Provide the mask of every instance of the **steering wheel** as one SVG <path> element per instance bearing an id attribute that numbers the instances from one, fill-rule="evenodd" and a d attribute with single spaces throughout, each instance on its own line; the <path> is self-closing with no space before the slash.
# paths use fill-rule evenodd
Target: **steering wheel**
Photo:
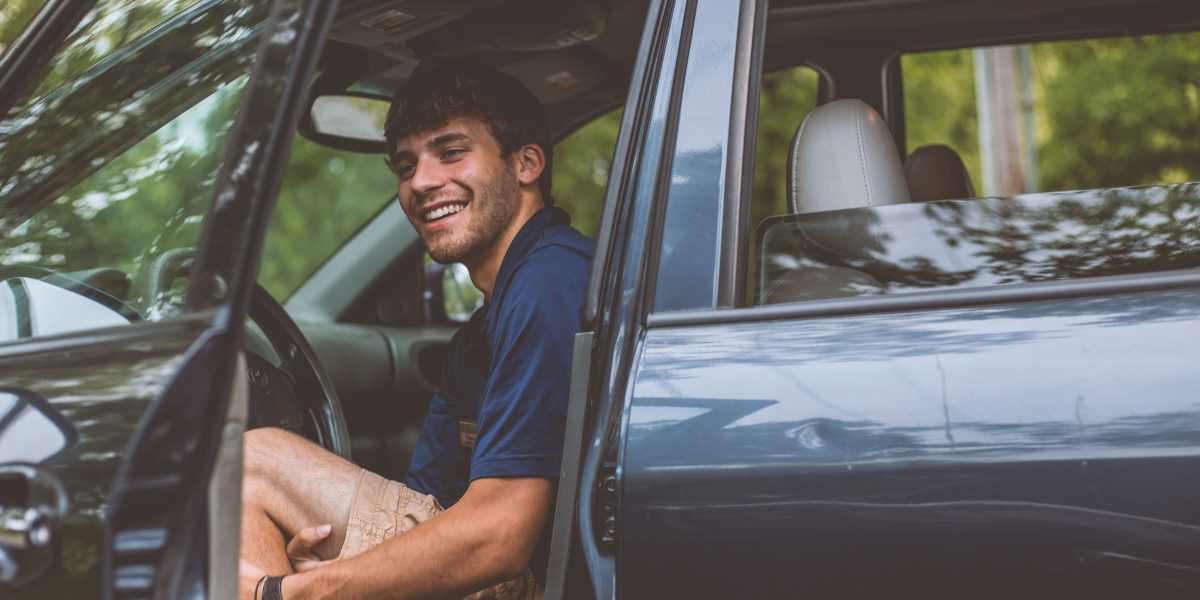
<path id="1" fill-rule="evenodd" d="M 245 336 L 247 371 L 250 385 L 249 428 L 272 426 L 294 432 L 345 458 L 350 459 L 351 446 L 347 427 L 336 391 L 320 364 L 318 358 L 298 327 L 282 307 L 264 288 L 256 284 L 250 299 Z M 145 297 L 151 302 L 164 307 L 177 300 L 168 293 L 173 282 L 188 275 L 195 253 L 193 248 L 176 248 L 162 253 L 150 265 L 145 284 Z"/>
<path id="2" fill-rule="evenodd" d="M 261 286 L 256 285 L 250 300 L 246 335 L 247 367 L 250 384 L 250 411 L 248 428 L 268 426 L 279 427 L 301 435 L 346 459 L 350 459 L 350 438 L 336 390 L 321 366 L 317 356 L 298 327 L 280 304 Z M 261 331 L 261 335 L 253 329 L 255 325 Z M 269 348 L 263 348 L 263 337 Z"/>

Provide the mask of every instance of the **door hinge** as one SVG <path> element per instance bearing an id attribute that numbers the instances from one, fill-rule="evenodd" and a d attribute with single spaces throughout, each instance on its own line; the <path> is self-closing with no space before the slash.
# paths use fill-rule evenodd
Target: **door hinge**
<path id="1" fill-rule="evenodd" d="M 617 497 L 617 479 L 615 471 L 615 465 L 605 464 L 597 480 L 599 504 L 598 526 L 600 531 L 599 540 L 602 545 L 611 546 L 616 544 L 619 531 Z"/>

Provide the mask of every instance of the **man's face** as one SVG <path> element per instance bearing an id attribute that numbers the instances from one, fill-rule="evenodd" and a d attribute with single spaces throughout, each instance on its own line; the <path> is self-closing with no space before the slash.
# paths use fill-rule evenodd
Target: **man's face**
<path id="1" fill-rule="evenodd" d="M 502 155 L 500 145 L 483 122 L 470 118 L 456 118 L 439 128 L 409 136 L 398 141 L 392 164 L 399 178 L 399 198 L 402 208 L 421 236 L 433 258 L 442 263 L 462 262 L 486 254 L 515 216 L 518 208 L 519 183 L 514 168 Z"/>

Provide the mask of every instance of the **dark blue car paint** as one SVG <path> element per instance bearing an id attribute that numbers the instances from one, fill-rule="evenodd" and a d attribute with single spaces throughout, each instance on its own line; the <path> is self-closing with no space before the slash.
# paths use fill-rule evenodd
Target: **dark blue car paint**
<path id="1" fill-rule="evenodd" d="M 647 333 L 628 416 L 623 485 L 621 574 L 629 598 L 674 593 L 712 597 L 789 596 L 809 592 L 841 596 L 904 590 L 948 598 L 957 591 L 1108 593 L 1136 591 L 1154 598 L 1197 589 L 1200 579 L 1200 386 L 1195 357 L 1200 346 L 1200 288 L 888 314 L 654 328 Z"/>

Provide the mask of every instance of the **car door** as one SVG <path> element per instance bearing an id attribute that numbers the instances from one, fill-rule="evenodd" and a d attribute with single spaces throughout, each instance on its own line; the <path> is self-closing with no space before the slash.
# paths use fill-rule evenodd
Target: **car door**
<path id="1" fill-rule="evenodd" d="M 5 183 L 0 191 L 0 254 L 0 514 L 0 596 L 12 598 L 234 597 L 242 435 L 247 404 L 242 342 L 243 328 L 266 224 L 307 81 L 335 3 L 211 1 L 155 3 L 102 1 L 90 2 L 49 1 L 10 45 L 0 65 L 0 165 Z"/>
<path id="2" fill-rule="evenodd" d="M 1194 597 L 1200 554 L 1200 487 L 1190 474 L 1200 465 L 1195 359 L 1200 321 L 1195 228 L 1187 218 L 1199 203 L 1194 182 L 879 207 L 780 215 L 767 220 L 751 246 L 748 213 L 757 81 L 768 18 L 764 2 L 695 1 L 660 4 L 654 31 L 665 40 L 676 15 L 683 34 L 670 45 L 677 70 L 658 85 L 634 80 L 668 96 L 662 113 L 630 101 L 650 124 L 661 114 L 666 141 L 650 147 L 631 119 L 625 125 L 634 148 L 656 149 L 653 183 L 641 188 L 614 170 L 608 202 L 621 242 L 600 245 L 593 331 L 580 336 L 555 534 L 564 589 L 548 589 L 565 597 L 873 597 L 897 593 L 930 597 L 1119 596 Z M 883 294 L 831 293 L 767 306 L 742 297 L 769 268 L 800 271 L 806 260 L 847 242 L 878 245 L 894 270 L 885 277 L 876 263 L 847 261 L 835 267 L 865 269 L 892 286 Z M 1016 231 L 1038 231 L 1045 247 L 1015 252 L 1019 268 L 1007 268 Z M 789 6 L 770 15 L 791 27 L 830 8 Z M 948 259 L 966 274 L 938 283 Z M 786 229 L 791 250 L 779 251 L 768 240 Z M 1179 260 L 1144 260 L 1148 247 Z M 780 39 L 778 49 L 794 52 L 800 39 Z M 666 74 L 661 53 L 647 62 Z M 574 510 L 569 531 L 562 510 Z M 757 271 L 747 252 L 759 250 Z M 1053 268 L 1057 261 L 1087 269 Z"/>
<path id="3" fill-rule="evenodd" d="M 618 561 L 624 533 L 620 526 L 622 441 L 618 438 L 643 342 L 646 319 L 653 298 L 649 275 L 655 262 L 660 233 L 654 224 L 665 216 L 667 191 L 678 185 L 702 181 L 677 176 L 678 139 L 685 122 L 705 124 L 688 130 L 703 135 L 716 131 L 728 132 L 731 115 L 729 87 L 732 45 L 722 42 L 739 22 L 753 23 L 753 10 L 744 16 L 738 3 L 661 0 L 648 5 L 642 39 L 610 171 L 585 317 L 591 328 L 577 335 L 573 357 L 571 393 L 562 470 L 558 488 L 546 592 L 548 598 L 614 598 L 626 584 Z M 716 67 L 704 90 L 714 102 L 699 114 L 680 116 L 680 106 L 687 84 L 684 70 Z M 708 169 L 703 178 L 721 177 L 721 170 Z M 708 120 L 715 110 L 727 113 L 715 122 Z M 703 212 L 681 218 L 702 219 Z M 723 144 L 711 151 L 725 152 Z"/>

